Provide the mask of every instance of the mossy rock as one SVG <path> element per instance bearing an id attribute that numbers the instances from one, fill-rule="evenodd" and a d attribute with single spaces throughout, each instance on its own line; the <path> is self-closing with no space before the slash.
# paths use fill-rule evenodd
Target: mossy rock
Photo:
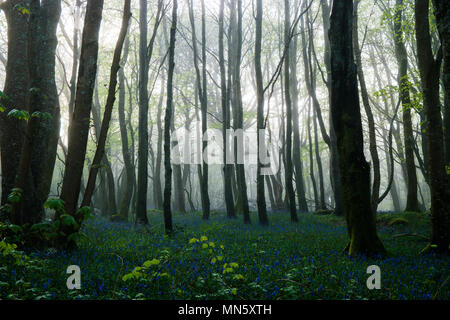
<path id="1" fill-rule="evenodd" d="M 406 225 L 410 224 L 409 223 L 409 221 L 404 218 L 398 217 L 399 218 L 395 218 L 391 219 L 388 223 L 388 226 Z"/>

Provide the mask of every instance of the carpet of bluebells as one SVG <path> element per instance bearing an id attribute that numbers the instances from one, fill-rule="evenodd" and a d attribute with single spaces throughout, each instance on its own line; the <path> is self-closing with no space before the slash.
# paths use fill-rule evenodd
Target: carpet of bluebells
<path id="1" fill-rule="evenodd" d="M 292 224 L 287 213 L 270 213 L 270 227 L 258 226 L 256 213 L 252 213 L 252 225 L 244 225 L 241 218 L 228 220 L 221 212 L 213 212 L 210 221 L 202 221 L 201 213 L 175 214 L 176 232 L 170 237 L 164 236 L 161 213 L 152 210 L 149 214 L 149 227 L 138 227 L 129 223 L 113 223 L 101 218 L 89 219 L 83 227 L 83 234 L 76 250 L 69 252 L 52 249 L 24 253 L 31 262 L 23 264 L 14 263 L 14 259 L 0 267 L 0 298 L 5 299 L 441 299 L 448 300 L 450 296 L 450 258 L 419 254 L 427 242 L 421 236 L 429 236 L 429 215 L 411 213 L 378 215 L 378 232 L 389 254 L 385 257 L 368 258 L 364 257 L 348 258 L 342 251 L 348 240 L 344 219 L 330 215 L 299 214 L 299 223 Z M 81 290 L 68 290 L 66 284 L 68 276 L 66 272 L 68 265 L 78 265 L 81 270 Z M 369 290 L 366 285 L 367 277 L 367 267 L 375 264 L 381 268 L 381 289 Z M 403 223 L 388 223 L 396 218 Z"/>

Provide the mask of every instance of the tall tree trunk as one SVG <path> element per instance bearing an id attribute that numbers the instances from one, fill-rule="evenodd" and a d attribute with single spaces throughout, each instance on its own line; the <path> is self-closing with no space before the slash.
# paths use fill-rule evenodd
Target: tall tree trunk
<path id="1" fill-rule="evenodd" d="M 268 225 L 268 221 L 265 198 L 264 177 L 262 170 L 263 164 L 262 159 L 266 158 L 265 136 L 264 111 L 264 94 L 262 74 L 261 63 L 262 28 L 263 9 L 262 0 L 258 0 L 257 3 L 256 17 L 255 50 L 255 62 L 254 60 L 256 77 L 257 95 L 257 170 L 257 202 L 259 222 L 262 225 Z M 261 131 L 264 134 L 260 134 Z"/>
<path id="2" fill-rule="evenodd" d="M 177 24 L 177 0 L 173 0 L 172 15 L 172 23 L 170 31 L 169 54 L 167 88 L 167 100 L 164 127 L 164 160 L 165 174 L 164 197 L 163 205 L 164 211 L 164 221 L 166 234 L 171 234 L 173 230 L 171 210 L 170 204 L 171 200 L 171 178 L 172 170 L 170 160 L 170 126 L 172 113 L 173 93 L 173 76 L 175 64 L 174 62 L 175 50 L 175 40 Z"/>
<path id="3" fill-rule="evenodd" d="M 443 0 L 433 0 L 434 8 L 434 12 L 439 33 L 442 48 L 443 58 L 443 68 L 442 72 L 444 92 L 443 121 L 445 157 L 445 162 L 447 166 L 450 166 L 450 2 Z"/>
<path id="4" fill-rule="evenodd" d="M 94 191 L 97 174 L 102 160 L 104 158 L 106 141 L 113 109 L 114 104 L 116 97 L 117 76 L 120 68 L 120 63 L 122 50 L 131 16 L 130 0 L 125 0 L 123 12 L 123 16 L 121 28 L 115 49 L 110 72 L 110 78 L 107 99 L 104 114 L 98 139 L 97 147 L 89 174 L 87 185 L 82 202 L 82 206 L 89 206 L 91 202 L 91 198 Z M 111 193 L 115 194 L 114 189 Z M 118 212 L 112 212 L 115 214 Z"/>
<path id="5" fill-rule="evenodd" d="M 428 153 L 428 162 L 429 182 L 431 197 L 431 244 L 426 249 L 441 252 L 449 252 L 450 234 L 450 188 L 448 188 L 448 177 L 445 166 L 444 145 L 444 139 L 439 97 L 439 81 L 441 58 L 442 52 L 440 48 L 437 59 L 433 56 L 429 26 L 429 1 L 425 0 L 415 0 L 416 35 L 417 49 L 419 71 L 422 84 L 424 107 L 427 119 Z"/>
<path id="6" fill-rule="evenodd" d="M 202 138 L 207 130 L 207 91 L 206 84 L 207 86 L 206 71 L 206 35 L 205 14 L 204 1 L 202 0 L 202 73 L 200 76 L 200 70 L 198 64 L 198 59 L 199 59 L 197 47 L 197 39 L 195 29 L 195 24 L 193 12 L 193 0 L 189 0 L 189 15 L 192 31 L 192 44 L 194 56 L 194 64 L 196 72 L 197 86 L 197 91 L 200 102 L 201 110 L 201 124 Z M 199 167 L 199 178 L 201 193 L 202 208 L 203 214 L 202 219 L 209 219 L 210 213 L 210 202 L 208 192 L 208 166 L 203 154 L 201 160 L 201 164 Z M 207 147 L 207 141 L 202 141 L 202 151 Z"/>
<path id="7" fill-rule="evenodd" d="M 290 93 L 290 85 L 289 66 L 290 54 L 289 50 L 290 36 L 290 19 L 289 0 L 285 0 L 284 3 L 285 11 L 284 34 L 285 53 L 284 70 L 284 81 L 285 91 L 284 91 L 286 103 L 286 145 L 285 149 L 286 155 L 285 178 L 286 192 L 286 196 L 288 200 L 290 216 L 293 223 L 298 221 L 296 210 L 295 197 L 292 181 L 293 178 L 292 161 L 292 105 Z"/>
<path id="8" fill-rule="evenodd" d="M 343 196 L 342 191 L 340 174 L 339 171 L 337 142 L 335 132 L 333 125 L 332 118 L 329 116 L 329 125 L 330 129 L 329 132 L 330 164 L 330 173 L 331 185 L 333 190 L 335 203 L 334 214 L 341 216 L 344 214 Z M 331 59 L 330 44 L 328 32 L 330 24 L 330 6 L 329 4 L 330 0 L 321 0 L 322 15 L 324 36 L 324 50 L 325 48 L 324 60 L 327 73 L 326 77 L 327 81 L 327 87 L 329 95 L 329 100 L 331 103 Z M 327 140 L 323 136 L 325 143 Z M 320 123 L 320 117 L 319 115 L 319 125 Z"/>
<path id="9" fill-rule="evenodd" d="M 395 51 L 398 67 L 398 79 L 399 93 L 402 104 L 405 153 L 405 161 L 407 173 L 407 198 L 405 211 L 420 211 L 417 195 L 417 182 L 416 167 L 414 159 L 414 141 L 412 125 L 409 83 L 407 72 L 408 66 L 408 60 L 406 48 L 404 43 L 402 27 L 403 28 L 402 16 L 403 14 L 403 0 L 396 0 L 396 5 L 394 19 L 394 35 Z"/>
<path id="10" fill-rule="evenodd" d="M 122 150 L 122 155 L 124 160 L 125 172 L 125 189 L 120 203 L 119 216 L 122 220 L 127 221 L 132 197 L 135 178 L 135 172 L 130 153 L 127 125 L 125 115 L 125 98 L 126 91 L 125 76 L 123 68 L 127 61 L 129 48 L 129 37 L 127 36 L 125 40 L 122 62 L 123 66 L 119 71 L 119 93 L 118 114 L 121 138 Z M 129 105 L 129 109 L 134 106 Z"/>
<path id="11" fill-rule="evenodd" d="M 8 28 L 8 48 L 6 68 L 6 77 L 3 92 L 9 99 L 0 98 L 0 102 L 5 109 L 0 115 L 0 143 L 2 182 L 2 193 L 1 204 L 6 204 L 8 196 L 14 186 L 15 180 L 17 173 L 26 127 L 25 121 L 6 116 L 11 110 L 21 106 L 24 107 L 28 105 L 29 74 L 28 63 L 28 39 L 27 35 L 28 29 L 27 16 L 15 9 L 15 5 L 22 4 L 28 7 L 30 1 L 12 0 L 1 3 L 1 8 L 5 15 Z"/>
<path id="12" fill-rule="evenodd" d="M 158 210 L 163 208 L 163 200 L 161 184 L 161 172 L 162 150 L 163 131 L 162 124 L 162 108 L 164 93 L 165 95 L 164 89 L 164 85 L 166 81 L 165 76 L 165 72 L 161 76 L 161 90 L 160 96 L 157 107 L 157 131 L 158 135 L 157 140 L 157 150 L 156 154 L 155 167 L 154 171 L 155 171 L 153 182 L 154 194 L 155 206 Z"/>
<path id="13" fill-rule="evenodd" d="M 317 117 L 316 110 L 314 107 L 313 112 L 313 118 L 314 140 L 314 147 L 315 145 L 314 151 L 318 169 L 319 187 L 319 207 L 315 209 L 318 210 L 326 210 L 325 196 L 324 185 L 323 171 L 321 158 L 320 156 L 320 152 L 318 138 L 317 121 Z"/>
<path id="14" fill-rule="evenodd" d="M 103 4 L 103 0 L 92 0 L 87 3 L 86 15 L 83 30 L 80 61 L 74 110 L 68 132 L 68 149 L 65 167 L 65 171 L 61 194 L 61 198 L 65 203 L 65 208 L 68 214 L 73 215 L 77 208 L 81 180 L 86 152 L 87 141 L 89 130 L 90 114 L 92 105 L 93 93 L 97 69 L 98 44 L 100 24 L 102 18 Z"/>
<path id="15" fill-rule="evenodd" d="M 227 132 L 230 128 L 230 86 L 227 87 L 224 52 L 224 41 L 223 37 L 224 33 L 224 4 L 225 0 L 221 0 L 220 4 L 219 21 L 219 33 L 218 37 L 219 45 L 219 62 L 221 85 L 222 122 L 223 148 L 223 156 L 224 188 L 224 194 L 227 217 L 232 218 L 236 217 L 231 181 L 231 177 L 233 168 L 231 164 L 228 163 L 227 158 L 231 151 L 227 141 Z"/>
<path id="16" fill-rule="evenodd" d="M 148 29 L 147 14 L 147 0 L 140 0 L 140 10 L 139 27 L 140 31 L 139 52 L 139 102 L 138 153 L 137 195 L 136 218 L 136 224 L 148 224 L 147 211 L 148 170 L 148 87 L 148 72 L 147 63 L 148 59 L 147 52 L 147 33 Z"/>
<path id="17" fill-rule="evenodd" d="M 352 43 L 353 0 L 333 1 L 329 32 L 331 55 L 331 114 L 336 135 L 339 154 L 339 165 L 343 190 L 344 205 L 350 241 L 348 248 L 348 255 L 367 254 L 377 254 L 384 253 L 385 249 L 376 232 L 375 217 L 372 211 L 370 191 L 370 168 L 364 156 L 363 136 L 357 82 L 357 71 L 354 61 Z"/>
<path id="18" fill-rule="evenodd" d="M 233 121 L 233 126 L 235 130 L 243 129 L 243 111 L 240 73 L 242 48 L 242 0 L 233 0 L 231 4 L 233 9 L 232 9 L 230 26 L 232 43 L 229 47 L 231 59 L 229 59 L 232 67 L 232 93 Z M 250 224 L 251 222 L 249 211 L 246 180 L 245 175 L 245 169 L 243 159 L 238 159 L 238 145 L 240 137 L 234 140 L 235 166 L 237 187 L 236 204 L 236 211 L 243 214 L 243 219 L 245 224 Z M 235 7 L 237 3 L 237 20 L 236 17 L 236 11 Z"/>
<path id="19" fill-rule="evenodd" d="M 27 25 L 28 31 L 22 36 L 28 38 L 27 45 L 27 58 L 29 77 L 22 75 L 23 79 L 29 79 L 29 87 L 25 92 L 29 93 L 26 105 L 28 111 L 31 116 L 28 122 L 21 150 L 15 182 L 15 187 L 23 191 L 19 203 L 14 203 L 12 211 L 12 221 L 17 224 L 41 222 L 43 215 L 43 204 L 47 198 L 51 185 L 59 135 L 60 117 L 58 96 L 55 79 L 55 58 L 57 42 L 56 31 L 61 11 L 61 0 L 49 0 L 41 3 L 37 1 L 30 1 L 30 18 Z M 44 118 L 43 114 L 51 115 L 49 119 Z M 13 6 L 11 10 L 17 10 Z"/>
<path id="20" fill-rule="evenodd" d="M 308 118 L 307 122 L 308 128 L 308 135 L 309 149 L 310 169 L 310 176 L 312 184 L 314 199 L 315 209 L 316 211 L 320 209 L 320 202 L 318 193 L 317 188 L 317 186 L 314 174 L 314 167 L 313 154 L 312 139 L 310 122 L 311 120 L 310 110 L 308 110 Z"/>
<path id="21" fill-rule="evenodd" d="M 290 49 L 290 59 L 289 63 L 291 72 L 290 86 L 292 101 L 293 115 L 292 113 L 293 127 L 293 163 L 295 171 L 295 178 L 297 198 L 300 212 L 308 212 L 308 206 L 306 201 L 305 190 L 300 149 L 299 120 L 298 100 L 299 92 L 298 94 L 297 65 L 297 48 L 298 36 L 294 35 Z M 292 31 L 296 33 L 296 30 Z"/>
<path id="22" fill-rule="evenodd" d="M 104 153 L 103 158 L 101 161 L 101 166 L 105 170 L 100 170 L 100 174 L 103 175 L 104 179 L 102 179 L 99 191 L 107 206 L 103 206 L 102 214 L 105 216 L 109 216 L 115 214 L 117 211 L 117 205 L 115 191 L 115 181 L 110 162 L 108 158 L 108 153 Z M 94 128 L 94 132 L 97 144 L 99 140 L 101 129 L 102 123 L 100 113 L 101 107 L 99 98 L 98 93 L 98 86 L 99 85 L 95 84 L 94 93 L 94 97 L 92 107 L 92 117 Z M 84 195 L 86 188 L 83 184 L 80 190 L 80 194 Z"/>
<path id="23" fill-rule="evenodd" d="M 359 46 L 358 27 L 358 10 L 359 0 L 354 2 L 353 6 L 354 10 L 353 23 L 353 47 L 357 72 L 361 93 L 362 101 L 367 118 L 369 130 L 369 148 L 372 160 L 373 170 L 373 177 L 371 201 L 373 214 L 375 215 L 377 210 L 380 186 L 381 181 L 380 164 L 377 148 L 375 130 L 375 126 L 373 114 L 369 102 L 369 97 L 365 81 L 361 58 L 361 50 Z"/>

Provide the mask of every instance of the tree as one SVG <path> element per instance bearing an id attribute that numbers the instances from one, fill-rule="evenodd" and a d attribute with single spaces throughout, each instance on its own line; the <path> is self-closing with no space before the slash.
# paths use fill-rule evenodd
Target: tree
<path id="1" fill-rule="evenodd" d="M 99 31 L 102 18 L 103 4 L 103 0 L 92 0 L 87 3 L 86 13 L 85 18 L 82 37 L 80 60 L 74 109 L 68 132 L 68 147 L 62 188 L 60 197 L 65 203 L 65 209 L 67 213 L 73 215 L 77 208 L 80 191 L 81 180 L 86 152 L 90 118 L 97 67 L 98 47 Z"/>
<path id="2" fill-rule="evenodd" d="M 261 62 L 262 23 L 263 9 L 262 0 L 257 0 L 256 23 L 255 55 L 255 68 L 257 91 L 257 143 L 258 149 L 257 162 L 257 201 L 259 221 L 261 225 L 268 225 L 268 221 L 265 198 L 264 177 L 262 173 L 262 155 L 265 159 L 265 154 L 261 155 L 266 150 L 265 146 L 261 151 L 261 147 L 265 145 L 265 135 L 261 136 L 260 131 L 265 132 L 264 115 L 264 92 L 262 75 Z"/>
<path id="3" fill-rule="evenodd" d="M 318 118 L 322 136 L 324 141 L 328 146 L 330 150 L 330 172 L 331 186 L 333 190 L 335 203 L 334 214 L 340 216 L 344 214 L 343 203 L 343 198 L 341 186 L 341 180 L 338 166 L 338 154 L 336 137 L 331 116 L 329 120 L 329 136 L 326 132 L 323 122 L 320 108 L 317 108 L 316 111 Z M 331 69 L 329 36 L 328 32 L 330 23 L 330 0 L 321 0 L 322 15 L 324 36 L 324 59 L 326 71 L 326 83 L 329 95 L 329 102 L 331 98 Z"/>
<path id="4" fill-rule="evenodd" d="M 94 190 L 97 175 L 100 165 L 105 153 L 105 146 L 114 104 L 116 97 L 117 76 L 120 68 L 120 62 L 122 50 L 128 28 L 129 22 L 131 17 L 130 0 L 125 0 L 124 6 L 122 23 L 121 28 L 114 52 L 114 55 L 111 67 L 107 100 L 98 140 L 97 147 L 92 163 L 86 188 L 83 198 L 81 206 L 89 206 Z"/>
<path id="5" fill-rule="evenodd" d="M 445 158 L 445 162 L 447 166 L 450 166 L 450 26 L 450 2 L 443 0 L 433 0 L 434 8 L 434 12 L 441 42 L 443 59 L 443 79 L 444 95 L 443 118 L 444 136 Z"/>
<path id="6" fill-rule="evenodd" d="M 423 101 L 427 122 L 427 126 L 426 131 L 428 140 L 427 142 L 429 183 L 431 196 L 431 242 L 426 251 L 448 252 L 450 241 L 450 190 L 448 187 L 448 175 L 445 167 L 444 140 L 439 95 L 439 80 L 442 55 L 442 47 L 438 51 L 437 56 L 435 58 L 432 50 L 429 21 L 429 1 L 425 0 L 415 0 L 416 37 L 418 62 L 420 76 L 422 85 Z"/>
<path id="7" fill-rule="evenodd" d="M 173 94 L 173 76 L 175 64 L 174 62 L 177 20 L 177 0 L 173 0 L 172 15 L 172 22 L 170 32 L 169 53 L 167 87 L 167 95 L 166 110 L 164 122 L 164 160 L 165 174 L 164 197 L 163 205 L 164 211 L 164 216 L 165 230 L 166 234 L 171 234 L 173 230 L 172 223 L 171 209 L 170 205 L 171 197 L 171 184 L 172 180 L 171 178 L 172 170 L 170 160 L 170 127 L 172 114 Z"/>
<path id="8" fill-rule="evenodd" d="M 292 223 L 298 221 L 296 210 L 295 195 L 292 182 L 293 178 L 292 159 L 292 105 L 290 93 L 290 80 L 289 69 L 290 65 L 289 63 L 290 59 L 289 44 L 291 40 L 290 29 L 290 19 L 289 0 L 285 0 L 284 4 L 285 10 L 284 37 L 285 48 L 284 81 L 285 91 L 284 91 L 286 102 L 286 145 L 285 149 L 286 155 L 285 178 L 286 194 L 288 201 L 290 214 Z"/>
<path id="9" fill-rule="evenodd" d="M 329 32 L 331 59 L 331 114 L 336 135 L 339 154 L 339 164 L 343 193 L 344 206 L 350 240 L 348 251 L 348 255 L 365 254 L 377 254 L 384 253 L 385 249 L 376 232 L 375 217 L 372 211 L 370 191 L 370 168 L 364 157 L 362 128 L 357 83 L 357 71 L 353 56 L 352 39 L 353 7 L 352 0 L 333 1 Z"/>
<path id="10" fill-rule="evenodd" d="M 27 61 L 20 62 L 27 64 L 27 69 L 21 69 L 29 74 L 20 76 L 29 83 L 18 80 L 18 89 L 26 83 L 25 92 L 28 96 L 24 102 L 28 112 L 29 117 L 21 146 L 20 157 L 17 165 L 17 171 L 13 169 L 16 174 L 14 181 L 15 188 L 20 190 L 22 195 L 19 202 L 13 205 L 11 222 L 19 224 L 40 222 L 43 217 L 43 204 L 47 198 L 50 188 L 56 156 L 60 122 L 59 104 L 55 78 L 55 58 L 57 42 L 56 31 L 61 11 L 61 1 L 57 0 L 42 1 L 30 1 L 28 13 L 22 11 L 22 14 L 29 14 L 29 20 L 25 25 L 27 29 L 23 35 L 10 35 L 26 38 L 25 42 L 14 42 L 18 46 L 26 44 Z M 17 18 L 14 13 L 9 12 L 10 23 L 18 22 Z M 19 143 L 17 137 L 6 143 Z M 11 65 L 12 69 L 18 61 L 12 58 Z M 13 88 L 12 98 L 19 98 L 24 96 L 17 96 Z M 10 123 L 6 119 L 7 129 L 10 125 L 15 126 L 14 122 Z M 5 10 L 19 11 L 16 7 L 11 7 Z M 21 70 L 11 69 L 7 67 L 7 71 L 16 72 Z M 10 149 L 2 147 L 2 154 Z M 2 4 L 7 6 L 15 4 L 7 2 Z M 9 87 L 5 90 L 9 95 Z M 17 26 L 12 26 L 14 32 Z M 17 104 L 14 108 L 21 108 Z"/>
<path id="11" fill-rule="evenodd" d="M 135 171 L 131 157 L 128 137 L 128 133 L 124 110 L 125 104 L 125 76 L 123 67 L 119 69 L 119 91 L 118 114 L 121 137 L 122 149 L 122 153 L 126 173 L 125 178 L 126 185 L 125 186 L 125 191 L 120 203 L 119 213 L 120 219 L 127 220 L 130 208 L 130 204 L 132 197 L 135 178 Z M 129 37 L 127 36 L 125 40 L 123 52 L 122 65 L 126 63 L 128 55 Z"/>
<path id="12" fill-rule="evenodd" d="M 149 42 L 147 46 L 147 29 L 148 25 L 147 18 L 147 0 L 140 0 L 140 8 L 139 27 L 140 31 L 139 52 L 139 102 L 138 155 L 137 199 L 136 210 L 136 223 L 141 224 L 148 224 L 147 211 L 148 170 L 148 87 L 148 79 L 149 65 L 152 55 L 157 31 L 163 16 L 163 7 L 162 0 L 158 0 L 158 6 L 153 31 Z"/>
<path id="13" fill-rule="evenodd" d="M 219 61 L 221 85 L 222 122 L 223 148 L 223 159 L 224 167 L 223 165 L 224 179 L 224 195 L 227 214 L 227 217 L 232 218 L 236 218 L 232 189 L 231 178 L 233 167 L 227 163 L 227 155 L 231 151 L 226 138 L 227 132 L 230 128 L 230 96 L 229 98 L 230 88 L 227 88 L 225 64 L 224 51 L 224 4 L 225 0 L 221 0 L 220 4 L 219 21 L 219 32 L 218 36 L 219 46 Z"/>
<path id="14" fill-rule="evenodd" d="M 378 206 L 379 193 L 381 180 L 380 163 L 377 148 L 374 117 L 372 111 L 369 101 L 369 96 L 367 88 L 361 59 L 361 48 L 359 47 L 358 26 L 358 10 L 359 0 L 354 2 L 353 6 L 354 10 L 353 25 L 353 47 L 358 78 L 362 101 L 367 118 L 369 133 L 369 148 L 373 166 L 373 178 L 371 199 L 373 215 L 375 214 Z"/>
<path id="15" fill-rule="evenodd" d="M 234 0 L 230 2 L 231 10 L 230 17 L 229 48 L 229 70 L 231 70 L 231 87 L 232 85 L 231 101 L 233 113 L 233 128 L 236 130 L 243 129 L 243 110 L 241 84 L 241 72 L 242 40 L 242 0 Z M 243 137 L 236 137 L 233 144 L 235 156 L 236 190 L 235 195 L 236 211 L 243 214 L 243 219 L 245 224 L 250 224 L 251 222 L 249 211 L 247 188 L 243 158 L 239 158 L 239 143 L 243 142 Z"/>
<path id="16" fill-rule="evenodd" d="M 6 115 L 19 106 L 26 106 L 29 85 L 28 56 L 28 39 L 26 35 L 28 26 L 27 22 L 28 16 L 13 8 L 18 4 L 22 3 L 29 6 L 29 1 L 25 2 L 18 0 L 9 0 L 0 4 L 0 8 L 4 12 L 8 28 L 8 48 L 6 68 L 6 77 L 3 92 L 7 98 L 0 97 L 0 103 L 4 107 L 5 112 L 0 113 L 0 143 L 2 182 L 1 189 L 2 193 L 1 204 L 5 204 L 10 193 L 14 185 L 21 153 L 22 145 L 26 127 L 24 121 Z"/>
<path id="17" fill-rule="evenodd" d="M 417 195 L 417 182 L 416 167 L 414 157 L 414 140 L 411 115 L 410 86 L 407 72 L 408 68 L 408 58 L 402 29 L 403 27 L 402 17 L 403 13 L 403 0 L 396 0 L 396 4 L 394 18 L 394 32 L 395 54 L 398 65 L 398 79 L 399 93 L 402 105 L 403 113 L 404 144 L 405 146 L 405 160 L 407 175 L 407 199 L 405 211 L 420 211 Z"/>
<path id="18" fill-rule="evenodd" d="M 306 200 L 303 173 L 303 167 L 301 157 L 300 148 L 299 119 L 298 100 L 299 94 L 298 90 L 297 69 L 297 50 L 298 36 L 296 33 L 292 39 L 289 65 L 290 63 L 290 90 L 291 90 L 290 94 L 292 98 L 292 109 L 293 131 L 293 163 L 295 171 L 295 178 L 296 190 L 299 208 L 300 212 L 308 212 L 308 206 Z"/>
<path id="19" fill-rule="evenodd" d="M 197 41 L 193 10 L 193 0 L 188 0 L 189 8 L 189 15 L 192 31 L 192 45 L 194 57 L 194 65 L 196 73 L 197 91 L 200 102 L 201 110 L 201 128 L 202 136 L 203 138 L 207 130 L 207 111 L 208 107 L 207 96 L 206 58 L 206 35 L 205 12 L 204 0 L 201 1 L 202 11 L 202 38 L 201 43 L 202 59 L 202 72 L 200 76 L 200 69 L 198 63 L 199 57 L 197 47 Z M 203 154 L 202 162 L 198 167 L 199 180 L 200 184 L 202 207 L 203 214 L 202 218 L 206 220 L 209 219 L 210 213 L 210 201 L 208 193 L 208 165 Z M 202 145 L 202 150 L 205 150 L 207 146 L 207 141 L 203 140 Z"/>

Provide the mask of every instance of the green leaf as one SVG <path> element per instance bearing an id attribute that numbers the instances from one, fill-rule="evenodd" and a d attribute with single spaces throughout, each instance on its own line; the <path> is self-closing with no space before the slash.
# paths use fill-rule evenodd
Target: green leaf
<path id="1" fill-rule="evenodd" d="M 8 113 L 8 117 L 13 118 L 15 118 L 19 120 L 29 120 L 30 116 L 31 115 L 27 112 L 29 111 L 23 110 L 13 109 Z"/>
<path id="2" fill-rule="evenodd" d="M 70 226 L 76 228 L 78 227 L 78 225 L 73 216 L 66 214 L 64 214 L 60 216 L 60 219 L 63 226 Z"/>
<path id="3" fill-rule="evenodd" d="M 64 201 L 58 198 L 53 198 L 55 199 L 50 199 L 45 202 L 44 204 L 44 208 L 46 208 L 57 211 L 64 209 Z"/>

